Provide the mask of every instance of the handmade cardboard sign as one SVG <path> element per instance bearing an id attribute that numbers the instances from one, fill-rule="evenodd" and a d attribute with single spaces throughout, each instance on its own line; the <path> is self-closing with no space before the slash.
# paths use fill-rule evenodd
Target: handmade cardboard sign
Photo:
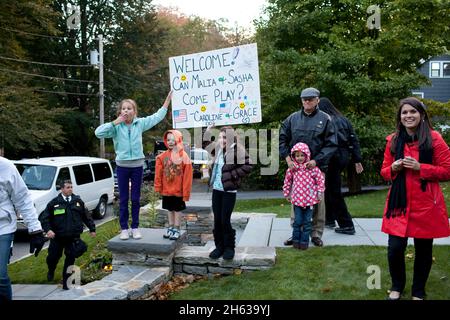
<path id="1" fill-rule="evenodd" d="M 182 128 L 205 127 L 211 124 L 219 125 L 229 125 L 261 122 L 261 107 L 257 47 L 257 43 L 169 58 L 169 64 L 171 87 L 173 91 L 172 102 L 172 110 L 173 128 Z"/>

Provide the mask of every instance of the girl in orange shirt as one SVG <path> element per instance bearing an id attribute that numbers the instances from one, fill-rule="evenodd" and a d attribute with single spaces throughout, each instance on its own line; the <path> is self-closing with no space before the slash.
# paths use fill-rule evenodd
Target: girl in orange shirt
<path id="1" fill-rule="evenodd" d="M 182 135 L 178 130 L 168 130 L 164 135 L 164 142 L 168 150 L 161 154 L 156 159 L 156 169 L 154 183 L 155 191 L 162 195 L 162 208 L 168 210 L 168 215 L 169 227 L 163 237 L 173 240 L 177 240 L 180 235 L 181 211 L 186 209 L 185 201 L 189 200 L 192 187 L 192 165 L 189 157 L 184 150 Z"/>

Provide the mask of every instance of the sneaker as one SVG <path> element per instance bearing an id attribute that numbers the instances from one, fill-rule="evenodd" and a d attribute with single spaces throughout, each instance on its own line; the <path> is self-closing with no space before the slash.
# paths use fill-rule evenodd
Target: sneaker
<path id="1" fill-rule="evenodd" d="M 290 237 L 290 238 L 284 241 L 284 245 L 287 246 L 291 246 L 293 243 L 292 237 Z"/>
<path id="2" fill-rule="evenodd" d="M 129 231 L 127 230 L 122 230 L 120 235 L 120 239 L 123 240 L 128 240 L 129 238 Z"/>
<path id="3" fill-rule="evenodd" d="M 173 229 L 172 234 L 169 238 L 171 240 L 178 240 L 180 236 L 180 232 L 179 229 Z"/>
<path id="4" fill-rule="evenodd" d="M 163 236 L 163 238 L 168 239 L 172 236 L 173 232 L 173 228 L 171 227 L 169 227 L 166 231 L 166 232 Z"/>
<path id="5" fill-rule="evenodd" d="M 391 291 L 387 297 L 386 296 L 386 300 L 392 300 L 390 301 L 397 300 L 401 300 L 401 293 L 398 291 Z"/>
<path id="6" fill-rule="evenodd" d="M 133 239 L 141 239 L 142 237 L 142 235 L 140 231 L 138 230 L 140 229 L 135 228 L 137 229 L 132 229 L 132 235 Z"/>
<path id="7" fill-rule="evenodd" d="M 355 229 L 352 225 L 352 227 L 344 227 L 340 228 L 342 227 L 335 228 L 335 232 L 338 233 L 352 235 L 356 234 L 355 233 Z"/>
<path id="8" fill-rule="evenodd" d="M 315 246 L 322 247 L 323 245 L 323 241 L 318 237 L 313 237 L 312 236 L 311 241 Z"/>

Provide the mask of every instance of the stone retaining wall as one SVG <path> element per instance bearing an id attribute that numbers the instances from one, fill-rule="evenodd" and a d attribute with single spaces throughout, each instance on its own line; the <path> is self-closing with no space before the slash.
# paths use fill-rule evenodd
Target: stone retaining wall
<path id="1" fill-rule="evenodd" d="M 173 270 L 174 274 L 186 274 L 209 275 L 223 274 L 225 275 L 248 271 L 259 270 L 266 270 L 271 268 L 275 264 L 276 258 L 276 252 L 275 248 L 269 247 L 237 247 L 235 250 L 235 256 L 233 260 L 229 261 L 221 258 L 217 259 L 213 259 L 209 258 L 209 254 L 212 249 L 205 246 L 184 246 L 175 252 Z"/>

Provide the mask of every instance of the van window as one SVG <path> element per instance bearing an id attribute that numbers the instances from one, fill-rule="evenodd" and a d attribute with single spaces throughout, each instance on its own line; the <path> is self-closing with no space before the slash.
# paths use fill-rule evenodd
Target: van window
<path id="1" fill-rule="evenodd" d="M 93 182 L 93 179 L 90 167 L 87 163 L 86 165 L 83 165 L 73 166 L 74 176 L 75 174 L 75 180 L 77 185 L 82 185 L 84 184 Z"/>
<path id="2" fill-rule="evenodd" d="M 191 160 L 196 161 L 209 160 L 208 153 L 206 150 L 194 150 L 192 151 L 191 152 Z"/>
<path id="3" fill-rule="evenodd" d="M 29 190 L 46 190 L 50 189 L 54 179 L 56 171 L 56 167 L 50 166 L 37 165 L 21 164 L 15 164 L 24 181 L 27 186 Z"/>
<path id="4" fill-rule="evenodd" d="M 66 180 L 71 180 L 69 168 L 68 167 L 65 167 L 61 168 L 58 174 L 57 181 L 56 179 L 56 184 L 57 184 L 61 187 L 62 187 L 62 183 Z"/>
<path id="5" fill-rule="evenodd" d="M 93 163 L 92 166 L 94 174 L 95 179 L 96 181 L 106 179 L 111 177 L 112 176 L 109 164 L 107 163 Z"/>

